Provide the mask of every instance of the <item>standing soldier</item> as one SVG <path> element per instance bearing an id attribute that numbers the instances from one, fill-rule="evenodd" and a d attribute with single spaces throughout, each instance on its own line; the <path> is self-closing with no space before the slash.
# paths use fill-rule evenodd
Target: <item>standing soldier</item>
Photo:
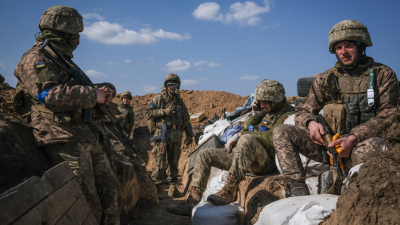
<path id="1" fill-rule="evenodd" d="M 300 159 L 299 153 L 313 160 L 322 162 L 322 152 L 318 150 L 326 144 L 321 136 L 325 134 L 322 124 L 317 123 L 317 115 L 323 108 L 325 120 L 335 134 L 339 133 L 341 138 L 330 143 L 328 147 L 339 145 L 343 150 L 337 157 L 343 161 L 345 173 L 355 165 L 362 163 L 375 156 L 381 151 L 384 144 L 379 127 L 385 119 L 395 112 L 399 93 L 396 74 L 392 69 L 382 64 L 374 62 L 374 59 L 365 55 L 366 47 L 373 46 L 366 26 L 355 20 L 345 20 L 333 26 L 329 34 L 329 50 L 338 60 L 334 67 L 318 75 L 311 87 L 308 95 L 302 103 L 296 107 L 296 114 L 295 121 L 296 125 L 283 125 L 274 130 L 274 143 L 282 172 L 286 179 L 286 197 L 298 196 L 310 194 L 305 183 L 306 175 Z"/>
<path id="2" fill-rule="evenodd" d="M 98 87 L 86 86 L 79 82 L 79 79 L 92 83 L 89 79 L 71 59 L 74 51 L 79 43 L 79 32 L 83 32 L 83 24 L 81 15 L 73 8 L 58 5 L 51 7 L 44 12 L 40 20 L 39 27 L 42 34 L 36 38 L 34 46 L 24 54 L 15 69 L 15 75 L 18 80 L 14 102 L 15 110 L 24 117 L 32 128 L 36 144 L 42 146 L 54 166 L 64 161 L 68 162 L 77 179 L 90 206 L 97 220 L 102 224 L 119 224 L 119 211 L 118 207 L 119 183 L 112 170 L 104 152 L 99 143 L 99 134 L 89 116 L 97 115 L 94 105 L 99 104 L 107 104 L 115 95 L 115 86 L 105 85 Z M 53 49 L 48 46 L 44 47 L 46 54 L 40 49 L 46 39 L 51 43 Z M 86 111 L 89 118 L 83 117 Z"/>
<path id="3" fill-rule="evenodd" d="M 191 192 L 189 196 L 185 201 L 175 205 L 171 205 L 167 206 L 166 210 L 174 214 L 186 216 L 190 216 L 192 212 L 193 207 L 199 203 L 206 188 L 211 170 L 211 166 L 224 170 L 229 170 L 229 175 L 222 190 L 214 194 L 208 196 L 207 201 L 216 205 L 225 205 L 233 202 L 238 187 L 240 182 L 245 179 L 245 175 L 249 169 L 254 173 L 259 174 L 266 174 L 274 172 L 276 167 L 274 158 L 275 154 L 272 138 L 272 132 L 288 118 L 290 114 L 294 114 L 294 107 L 288 104 L 285 95 L 285 91 L 283 85 L 275 80 L 263 80 L 256 88 L 255 94 L 256 100 L 254 103 L 251 114 L 245 125 L 247 129 L 252 126 L 259 128 L 255 132 L 243 131 L 233 135 L 225 145 L 225 149 L 205 149 L 199 152 L 196 158 L 191 186 Z"/>
<path id="4" fill-rule="evenodd" d="M 167 165 L 168 165 L 167 176 L 168 174 L 169 188 L 168 195 L 172 198 L 176 186 L 178 171 L 178 164 L 181 152 L 182 131 L 185 131 L 186 135 L 185 143 L 188 147 L 193 141 L 193 134 L 192 127 L 190 123 L 190 117 L 186 106 L 180 97 L 178 91 L 181 83 L 178 75 L 171 73 L 166 76 L 164 83 L 166 90 L 155 96 L 149 106 L 146 110 L 146 114 L 149 119 L 153 119 L 157 126 L 155 133 L 155 137 L 159 135 L 163 132 L 160 128 L 165 122 L 167 126 L 167 146 L 165 146 L 166 160 L 167 162 L 162 165 L 159 165 L 160 153 L 160 144 L 157 142 L 152 151 L 157 166 L 153 171 L 151 178 L 157 186 L 157 191 L 159 196 L 161 195 L 164 176 Z"/>
<path id="5" fill-rule="evenodd" d="M 125 91 L 121 93 L 121 98 L 122 102 L 123 103 L 118 106 L 119 115 L 115 115 L 118 120 L 118 121 L 128 135 L 129 138 L 131 134 L 134 126 L 134 114 L 133 107 L 129 104 L 132 99 L 132 95 L 129 91 Z"/>

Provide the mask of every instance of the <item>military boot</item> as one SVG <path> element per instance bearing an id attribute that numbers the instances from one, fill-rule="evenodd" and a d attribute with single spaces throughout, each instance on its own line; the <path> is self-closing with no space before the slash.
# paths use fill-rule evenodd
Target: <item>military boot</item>
<path id="1" fill-rule="evenodd" d="M 224 205 L 232 203 L 234 200 L 235 195 L 239 184 L 239 182 L 236 176 L 229 175 L 222 190 L 221 190 L 215 194 L 212 194 L 208 196 L 207 201 L 215 205 Z"/>
<path id="2" fill-rule="evenodd" d="M 189 197 L 184 201 L 178 204 L 171 204 L 166 207 L 166 210 L 171 213 L 178 215 L 185 216 L 191 216 L 193 208 L 200 202 L 202 197 L 202 193 L 201 193 L 194 188 L 196 187 L 191 187 L 191 191 Z"/>
<path id="3" fill-rule="evenodd" d="M 301 196 L 310 195 L 308 187 L 305 183 L 301 182 L 298 182 L 291 179 L 287 179 L 285 183 L 285 194 L 286 198 L 291 197 Z"/>
<path id="4" fill-rule="evenodd" d="M 170 183 L 168 192 L 168 196 L 170 197 L 174 197 L 174 193 L 176 188 L 176 184 L 174 183 Z"/>

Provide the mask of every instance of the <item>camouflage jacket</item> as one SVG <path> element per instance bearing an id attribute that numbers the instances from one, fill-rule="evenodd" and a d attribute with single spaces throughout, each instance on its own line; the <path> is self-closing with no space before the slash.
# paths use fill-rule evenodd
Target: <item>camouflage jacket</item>
<path id="1" fill-rule="evenodd" d="M 338 63 L 332 68 L 318 75 L 315 81 L 313 82 L 308 95 L 303 102 L 296 107 L 296 114 L 295 121 L 296 125 L 308 128 L 309 121 L 317 121 L 316 116 L 325 105 L 334 102 L 343 104 L 343 99 L 334 99 L 334 94 L 327 83 L 330 83 L 328 78 L 333 77 L 347 77 L 351 76 L 366 79 L 368 79 L 369 73 L 369 68 L 374 68 L 375 72 L 374 89 L 375 95 L 376 115 L 369 120 L 355 127 L 351 130 L 350 134 L 356 136 L 358 142 L 360 142 L 376 135 L 380 136 L 381 132 L 379 128 L 380 124 L 394 112 L 399 94 L 399 89 L 395 72 L 390 68 L 382 64 L 373 62 L 373 58 L 368 58 L 367 64 L 362 64 L 357 67 L 357 69 L 349 73 L 341 68 Z M 356 89 L 364 88 L 360 83 L 353 87 Z M 340 93 L 340 89 L 336 92 Z"/>
<path id="2" fill-rule="evenodd" d="M 124 129 L 124 130 L 128 135 L 129 137 L 132 132 L 134 125 L 134 117 L 135 119 L 133 108 L 131 105 L 120 104 L 119 106 L 118 104 L 119 117 L 118 121 L 120 124 Z"/>
<path id="3" fill-rule="evenodd" d="M 245 128 L 247 128 L 251 125 L 255 126 L 257 131 L 252 132 L 248 131 L 242 131 L 241 134 L 248 134 L 253 136 L 267 149 L 269 154 L 272 156 L 275 154 L 273 146 L 273 140 L 272 136 L 274 128 L 280 125 L 291 115 L 295 113 L 295 110 L 293 106 L 286 104 L 281 107 L 273 112 L 268 113 L 264 113 L 263 117 L 258 118 L 254 118 L 250 113 L 250 116 L 246 123 Z M 266 127 L 265 131 L 260 131 L 260 126 Z"/>
<path id="4" fill-rule="evenodd" d="M 163 123 L 166 116 L 163 109 L 168 108 L 172 103 L 172 115 L 167 117 L 167 121 L 168 135 L 167 140 L 170 142 L 180 142 L 182 138 L 182 131 L 185 131 L 186 136 L 194 136 L 187 107 L 186 106 L 183 101 L 178 94 L 172 95 L 167 91 L 165 91 L 155 96 L 149 106 L 146 110 L 146 116 L 149 118 L 153 118 L 157 125 L 162 126 Z M 157 128 L 157 129 L 154 135 L 156 136 L 161 134 L 161 129 Z"/>
<path id="5" fill-rule="evenodd" d="M 14 99 L 14 104 L 19 102 L 22 109 L 23 115 L 33 129 L 33 133 L 38 146 L 50 144 L 70 142 L 80 142 L 95 143 L 99 140 L 97 132 L 93 130 L 92 124 L 81 121 L 81 109 L 95 107 L 97 100 L 96 90 L 92 87 L 79 85 L 76 80 L 58 65 L 42 53 L 38 48 L 43 44 L 37 41 L 32 48 L 25 53 L 17 65 L 14 74 L 18 80 L 16 97 L 17 95 L 21 99 Z M 37 99 L 37 95 L 47 89 L 48 92 L 42 104 Z M 77 66 L 69 59 L 69 63 L 74 67 Z"/>

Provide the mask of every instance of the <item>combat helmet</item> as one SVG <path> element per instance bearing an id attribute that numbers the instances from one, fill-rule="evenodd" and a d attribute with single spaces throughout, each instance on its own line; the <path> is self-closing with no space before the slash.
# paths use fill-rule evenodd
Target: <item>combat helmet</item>
<path id="1" fill-rule="evenodd" d="M 168 74 L 165 78 L 164 85 L 166 88 L 167 86 L 167 82 L 169 81 L 174 83 L 178 83 L 178 90 L 180 87 L 181 82 L 180 79 L 178 75 L 173 73 Z"/>
<path id="2" fill-rule="evenodd" d="M 366 45 L 365 46 L 369 47 L 373 45 L 367 28 L 363 24 L 358 21 L 354 20 L 344 20 L 334 25 L 332 29 L 330 31 L 328 35 L 329 37 L 329 51 L 333 54 L 335 54 L 334 47 L 336 44 L 342 41 L 357 41 L 362 43 Z"/>
<path id="3" fill-rule="evenodd" d="M 126 97 L 130 100 L 132 100 L 132 96 L 131 92 L 127 91 L 125 91 L 121 93 L 121 98 L 120 96 L 121 101 L 124 97 Z"/>
<path id="4" fill-rule="evenodd" d="M 83 26 L 82 16 L 78 12 L 76 9 L 69 7 L 60 5 L 56 5 L 51 7 L 45 11 L 41 17 L 39 24 L 39 30 L 53 30 L 72 34 L 76 34 L 83 31 L 84 27 Z"/>
<path id="5" fill-rule="evenodd" d="M 275 80 L 267 79 L 262 81 L 257 85 L 255 93 L 255 96 L 257 100 L 274 102 L 278 102 L 282 101 L 285 97 L 285 90 L 282 84 Z"/>

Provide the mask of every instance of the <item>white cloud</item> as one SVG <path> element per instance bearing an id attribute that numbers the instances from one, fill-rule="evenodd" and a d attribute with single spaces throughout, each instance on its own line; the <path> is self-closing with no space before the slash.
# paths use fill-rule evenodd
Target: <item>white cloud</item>
<path id="1" fill-rule="evenodd" d="M 133 61 L 132 60 L 126 59 L 123 61 L 127 64 L 129 64 Z"/>
<path id="2" fill-rule="evenodd" d="M 262 30 L 267 29 L 276 29 L 280 27 L 280 24 L 278 22 L 274 22 L 272 23 L 268 23 L 266 26 L 262 27 Z"/>
<path id="3" fill-rule="evenodd" d="M 145 91 L 147 93 L 156 91 L 157 89 L 155 86 L 143 84 L 142 87 L 143 91 Z"/>
<path id="4" fill-rule="evenodd" d="M 198 67 L 197 70 L 201 71 L 205 68 L 202 67 Z"/>
<path id="5" fill-rule="evenodd" d="M 142 28 L 139 32 L 131 30 L 126 29 L 117 23 L 110 23 L 105 21 L 93 23 L 89 26 L 85 26 L 84 30 L 81 34 L 90 40 L 98 42 L 105 44 L 128 45 L 149 45 L 158 43 L 160 39 L 171 39 L 180 41 L 185 40 L 191 39 L 191 35 L 187 33 L 183 35 L 176 33 L 165 31 L 161 29 L 155 30 L 154 31 L 149 28 Z"/>
<path id="6" fill-rule="evenodd" d="M 264 0 L 265 7 L 259 6 L 255 3 L 251 1 L 247 1 L 243 3 L 237 2 L 231 5 L 229 11 L 224 14 L 220 12 L 220 7 L 218 3 L 214 2 L 207 2 L 200 5 L 194 10 L 192 14 L 195 18 L 195 19 L 204 20 L 219 21 L 225 24 L 237 23 L 243 26 L 247 25 L 250 26 L 254 26 L 258 24 L 261 19 L 258 15 L 269 12 L 271 8 L 271 4 L 270 0 Z"/>
<path id="7" fill-rule="evenodd" d="M 106 61 L 106 65 L 110 65 L 110 66 L 118 64 L 115 62 L 108 61 L 107 63 Z"/>
<path id="8" fill-rule="evenodd" d="M 97 78 L 100 77 L 106 77 L 107 75 L 101 72 L 99 72 L 91 69 L 86 71 L 85 70 L 86 75 L 89 75 L 87 76 Z"/>
<path id="9" fill-rule="evenodd" d="M 255 80 L 261 77 L 257 75 L 246 75 L 248 76 L 244 76 L 240 77 L 240 80 L 244 80 L 249 81 Z"/>
<path id="10" fill-rule="evenodd" d="M 201 78 L 198 80 L 203 81 L 205 81 L 209 79 L 207 78 Z"/>
<path id="11" fill-rule="evenodd" d="M 181 81 L 181 85 L 184 86 L 189 86 L 199 84 L 199 81 L 195 80 L 184 79 Z"/>
<path id="12" fill-rule="evenodd" d="M 219 63 L 214 63 L 212 62 L 208 64 L 208 67 L 217 67 L 222 65 Z"/>
<path id="13" fill-rule="evenodd" d="M 103 21 L 104 19 L 104 17 L 99 14 L 95 13 L 85 13 L 87 14 L 82 14 L 82 17 L 87 20 L 95 19 L 96 20 Z"/>
<path id="14" fill-rule="evenodd" d="M 191 69 L 191 65 L 190 62 L 185 61 L 181 61 L 179 58 L 178 60 L 176 60 L 169 62 L 166 64 L 164 69 L 167 71 L 175 72 L 178 71 L 183 71 Z"/>
<path id="15" fill-rule="evenodd" d="M 208 63 L 208 61 L 203 60 L 201 61 L 197 61 L 193 63 L 195 65 L 193 66 L 198 66 Z"/>

